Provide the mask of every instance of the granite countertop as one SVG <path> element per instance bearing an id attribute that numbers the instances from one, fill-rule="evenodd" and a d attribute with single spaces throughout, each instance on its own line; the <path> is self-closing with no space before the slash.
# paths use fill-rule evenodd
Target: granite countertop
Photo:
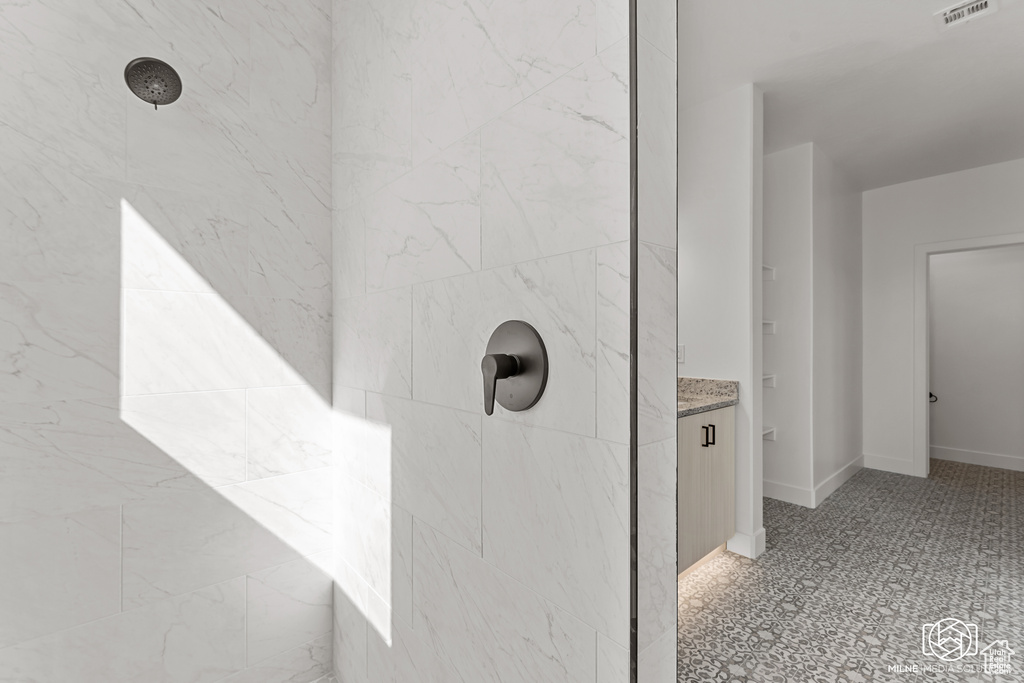
<path id="1" fill-rule="evenodd" d="M 677 382 L 677 414 L 678 418 L 731 406 L 738 405 L 739 381 L 678 377 Z"/>

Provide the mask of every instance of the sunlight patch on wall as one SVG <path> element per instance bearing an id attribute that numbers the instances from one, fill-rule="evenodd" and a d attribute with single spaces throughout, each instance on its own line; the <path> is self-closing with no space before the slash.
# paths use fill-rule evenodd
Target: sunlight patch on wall
<path id="1" fill-rule="evenodd" d="M 246 297 L 230 303 L 126 200 L 121 201 L 121 419 L 209 487 L 197 493 L 161 492 L 133 510 L 127 535 L 134 541 L 125 551 L 126 598 L 132 606 L 197 589 L 225 579 L 304 559 L 321 573 L 326 591 L 333 587 L 359 606 L 363 618 L 390 644 L 392 566 L 391 505 L 391 429 L 358 416 L 334 410 L 244 317 Z M 360 587 L 338 579 L 339 568 L 347 565 L 367 580 Z M 196 235 L 198 241 L 216 236 Z"/>

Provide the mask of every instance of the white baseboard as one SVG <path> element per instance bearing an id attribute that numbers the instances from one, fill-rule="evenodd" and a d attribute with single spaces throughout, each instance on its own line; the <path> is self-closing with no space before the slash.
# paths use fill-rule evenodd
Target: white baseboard
<path id="1" fill-rule="evenodd" d="M 810 508 L 814 508 L 814 498 L 815 492 L 812 490 L 771 481 L 764 480 L 763 485 L 763 495 L 766 497 L 788 503 Z"/>
<path id="2" fill-rule="evenodd" d="M 728 541 L 727 548 L 729 551 L 749 558 L 754 559 L 763 554 L 765 547 L 765 531 L 762 526 L 756 533 L 752 535 L 741 533 L 736 533 L 733 538 Z"/>
<path id="3" fill-rule="evenodd" d="M 910 460 L 905 460 L 870 454 L 864 454 L 863 459 L 863 467 L 883 471 L 906 475 L 917 476 L 914 471 L 914 463 Z"/>
<path id="4" fill-rule="evenodd" d="M 1017 471 L 1024 471 L 1024 458 L 1017 456 L 973 451 L 935 446 L 931 446 L 930 453 L 932 458 L 970 464 Z"/>
<path id="5" fill-rule="evenodd" d="M 864 457 L 860 456 L 851 462 L 813 489 L 809 489 L 765 480 L 763 484 L 763 495 L 769 498 L 814 509 L 864 467 Z"/>
<path id="6" fill-rule="evenodd" d="M 813 493 L 813 507 L 817 507 L 820 504 L 864 467 L 864 457 L 860 456 L 849 463 L 816 487 Z"/>

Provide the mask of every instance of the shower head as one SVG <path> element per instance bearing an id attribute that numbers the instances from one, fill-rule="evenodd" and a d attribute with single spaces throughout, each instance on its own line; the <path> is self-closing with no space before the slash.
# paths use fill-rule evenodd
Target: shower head
<path id="1" fill-rule="evenodd" d="M 132 60 L 125 68 L 125 80 L 130 90 L 141 99 L 155 106 L 164 105 L 172 103 L 178 99 L 182 91 L 182 83 L 178 74 L 171 66 L 160 60 L 153 58 L 144 57 Z"/>

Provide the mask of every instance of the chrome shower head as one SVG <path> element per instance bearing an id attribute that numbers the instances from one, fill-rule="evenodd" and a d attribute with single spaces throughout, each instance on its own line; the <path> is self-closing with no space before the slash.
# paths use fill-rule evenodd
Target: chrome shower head
<path id="1" fill-rule="evenodd" d="M 160 60 L 153 58 L 144 57 L 132 60 L 125 68 L 125 81 L 132 92 L 141 99 L 155 106 L 164 105 L 172 103 L 178 99 L 182 91 L 182 83 L 178 74 L 171 66 Z"/>

